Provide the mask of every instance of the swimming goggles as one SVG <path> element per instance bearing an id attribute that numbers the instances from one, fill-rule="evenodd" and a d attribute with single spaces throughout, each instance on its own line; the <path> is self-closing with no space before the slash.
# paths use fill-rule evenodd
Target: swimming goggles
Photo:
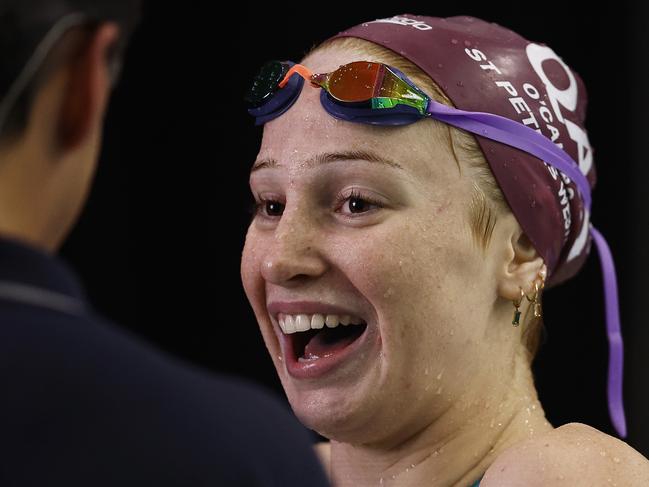
<path id="1" fill-rule="evenodd" d="M 297 100 L 306 80 L 314 87 L 322 87 L 321 102 L 326 111 L 337 118 L 349 121 L 381 125 L 403 125 L 413 123 L 423 118 L 431 117 L 467 131 L 523 150 L 554 166 L 576 184 L 586 207 L 590 214 L 591 202 L 590 184 L 574 160 L 548 138 L 521 123 L 495 114 L 459 110 L 435 101 L 420 89 L 406 75 L 396 68 L 379 62 L 357 61 L 342 65 L 333 72 L 314 74 L 305 66 L 289 61 L 269 61 L 261 67 L 244 99 L 250 114 L 256 118 L 256 125 L 262 125 L 287 111 Z"/>

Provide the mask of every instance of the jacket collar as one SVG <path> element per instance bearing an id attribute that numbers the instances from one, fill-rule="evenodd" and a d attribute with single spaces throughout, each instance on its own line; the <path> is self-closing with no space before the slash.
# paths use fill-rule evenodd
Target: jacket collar
<path id="1" fill-rule="evenodd" d="M 62 258 L 55 254 L 51 254 L 31 244 L 8 235 L 0 235 L 0 281 L 31 286 L 62 294 L 85 303 L 87 298 L 81 282 L 77 274 Z"/>

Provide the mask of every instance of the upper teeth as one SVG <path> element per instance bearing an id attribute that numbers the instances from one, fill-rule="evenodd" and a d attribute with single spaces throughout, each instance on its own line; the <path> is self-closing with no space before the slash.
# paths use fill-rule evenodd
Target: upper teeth
<path id="1" fill-rule="evenodd" d="M 361 324 L 365 322 L 361 319 L 353 315 L 315 314 L 303 314 L 291 315 L 279 313 L 278 320 L 280 327 L 285 334 L 306 331 L 310 329 L 321 329 L 325 325 L 330 328 L 335 328 L 340 324 L 344 325 L 355 324 Z"/>

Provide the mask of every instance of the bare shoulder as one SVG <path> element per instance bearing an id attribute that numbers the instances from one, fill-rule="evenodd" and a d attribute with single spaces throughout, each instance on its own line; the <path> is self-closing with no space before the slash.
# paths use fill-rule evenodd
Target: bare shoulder
<path id="1" fill-rule="evenodd" d="M 568 423 L 541 436 L 519 442 L 499 455 L 486 472 L 480 487 L 504 487 L 525 485 L 529 487 L 542 486 L 585 486 L 602 485 L 624 487 L 649 486 L 649 460 L 625 442 L 582 423 Z"/>

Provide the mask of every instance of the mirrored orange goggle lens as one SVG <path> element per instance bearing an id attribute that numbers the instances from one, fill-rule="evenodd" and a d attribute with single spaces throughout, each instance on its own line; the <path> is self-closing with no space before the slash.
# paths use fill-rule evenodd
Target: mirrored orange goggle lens
<path id="1" fill-rule="evenodd" d="M 336 98 L 342 101 L 349 102 L 361 102 L 366 101 L 376 96 L 386 96 L 379 94 L 385 75 L 385 68 L 382 64 L 364 62 L 354 62 L 344 66 L 335 71 L 331 76 L 328 84 L 330 93 Z"/>

